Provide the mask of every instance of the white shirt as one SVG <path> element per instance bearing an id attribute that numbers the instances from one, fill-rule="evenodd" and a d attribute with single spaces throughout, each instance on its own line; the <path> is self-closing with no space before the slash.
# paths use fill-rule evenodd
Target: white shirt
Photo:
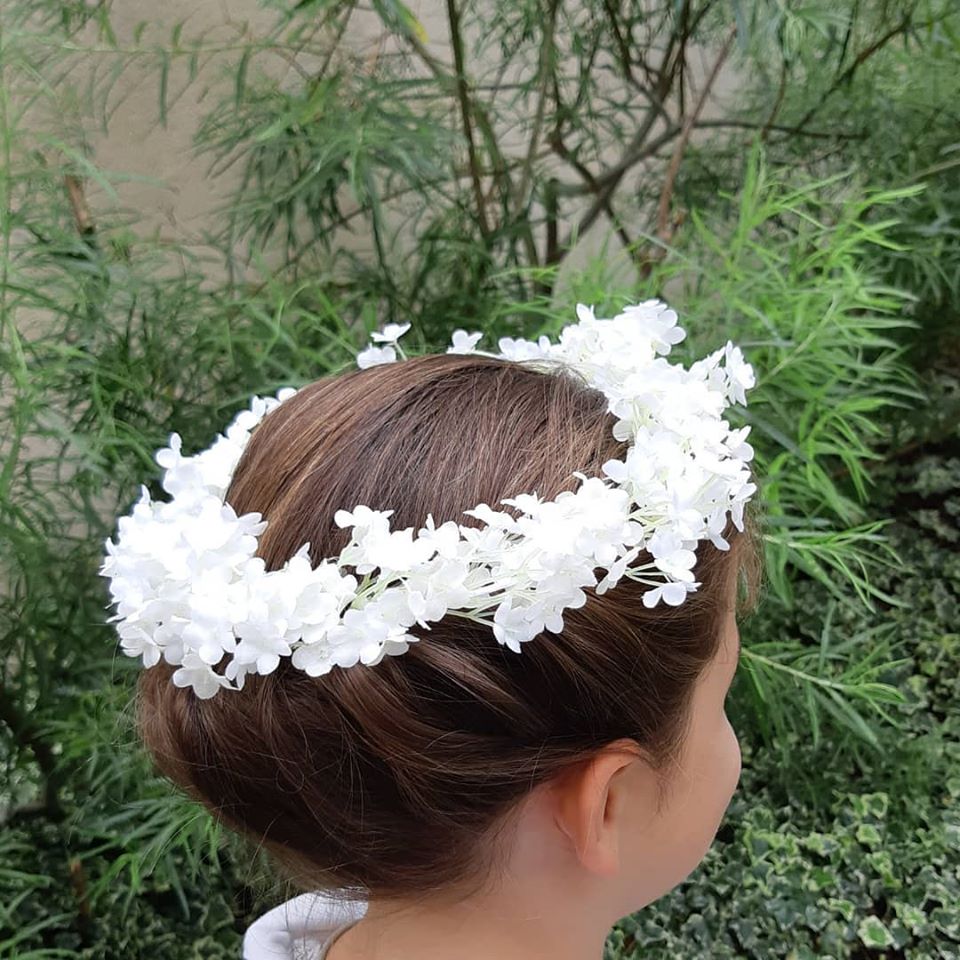
<path id="1" fill-rule="evenodd" d="M 319 893 L 308 893 L 293 898 L 266 912 L 250 925 L 244 935 L 242 947 L 242 960 L 324 960 L 328 949 L 339 935 L 363 916 L 366 910 L 366 902 L 335 899 Z"/>

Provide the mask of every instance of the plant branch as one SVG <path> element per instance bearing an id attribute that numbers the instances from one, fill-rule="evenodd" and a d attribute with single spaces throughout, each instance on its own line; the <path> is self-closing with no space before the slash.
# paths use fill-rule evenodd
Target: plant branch
<path id="1" fill-rule="evenodd" d="M 601 189 L 595 178 L 587 166 L 580 161 L 565 144 L 559 126 L 551 133 L 550 144 L 556 154 L 570 164 L 581 177 L 587 190 L 595 195 Z M 557 263 L 562 257 L 557 235 L 556 220 L 552 220 L 548 210 L 548 223 L 553 231 L 548 230 L 547 250 L 544 264 L 551 265 Z M 626 250 L 633 251 L 635 246 L 613 209 L 612 203 L 608 200 L 605 206 L 605 210 Z M 559 181 L 552 179 L 550 193 L 554 218 L 557 213 L 557 197 L 564 191 Z"/>
<path id="2" fill-rule="evenodd" d="M 779 80 L 778 91 L 773 105 L 762 127 L 760 136 L 762 141 L 766 142 L 770 131 L 784 101 L 787 83 L 787 73 L 788 67 L 786 58 L 784 58 L 781 64 L 780 76 Z"/>
<path id="3" fill-rule="evenodd" d="M 766 123 L 762 124 L 743 120 L 720 119 L 716 120 L 700 120 L 695 125 L 695 129 L 726 128 L 736 128 L 772 131 L 816 139 L 861 141 L 867 137 L 865 133 L 854 134 L 837 131 L 816 131 L 804 130 L 797 126 Z"/>
<path id="4" fill-rule="evenodd" d="M 843 694 L 852 695 L 862 691 L 879 689 L 885 691 L 895 691 L 895 688 L 881 682 L 869 681 L 862 683 L 845 683 L 797 669 L 781 662 L 752 651 L 749 647 L 743 647 L 742 656 L 748 660 L 752 660 L 761 664 L 768 669 L 777 671 L 789 676 L 798 682 L 807 683 Z"/>
<path id="5" fill-rule="evenodd" d="M 92 216 L 86 199 L 82 180 L 73 174 L 66 174 L 63 178 L 78 234 L 88 237 L 96 232 Z"/>
<path id="6" fill-rule="evenodd" d="M 4 687 L 0 684 L 0 721 L 7 726 L 19 746 L 28 750 L 34 757 L 44 781 L 44 808 L 47 814 L 55 819 L 59 819 L 63 813 L 59 795 L 59 772 L 56 759 L 50 746 L 38 732 L 31 718 L 20 711 Z"/>
<path id="7" fill-rule="evenodd" d="M 581 236 L 590 228 L 600 214 L 608 208 L 612 197 L 624 174 L 639 161 L 652 154 L 656 148 L 645 142 L 659 116 L 655 108 L 651 107 L 617 164 L 594 179 L 593 187 L 576 192 L 594 193 L 594 201 L 581 218 L 576 228 L 576 235 Z M 569 247 L 573 235 L 572 230 L 563 245 L 564 250 Z"/>
<path id="8" fill-rule="evenodd" d="M 706 101 L 731 50 L 736 36 L 736 28 L 732 28 L 722 48 L 713 65 L 693 110 L 685 117 L 679 139 L 676 143 L 666 175 L 659 199 L 656 222 L 657 236 L 665 242 L 669 239 L 667 228 L 671 200 L 680 166 L 692 132 Z"/>
<path id="9" fill-rule="evenodd" d="M 486 210 L 486 200 L 484 196 L 479 171 L 479 160 L 473 133 L 473 127 L 464 60 L 463 43 L 459 15 L 455 0 L 446 0 L 447 15 L 455 63 L 456 77 L 456 89 L 467 146 L 472 185 L 477 206 L 478 222 L 481 233 L 486 241 L 490 234 L 490 226 Z"/>
<path id="10" fill-rule="evenodd" d="M 691 24 L 689 17 L 689 0 L 685 0 L 680 15 L 681 31 L 672 33 L 667 44 L 663 63 L 654 92 L 656 100 L 652 102 L 640 126 L 626 147 L 619 162 L 595 179 L 600 186 L 593 202 L 581 219 L 575 229 L 577 236 L 582 236 L 608 207 L 611 199 L 624 174 L 639 161 L 653 154 L 663 143 L 646 144 L 647 139 L 660 115 L 658 104 L 663 105 L 685 61 L 685 49 L 688 40 L 713 4 L 706 2 Z M 561 249 L 568 250 L 574 233 L 572 229 Z M 666 139 L 672 139 L 676 132 L 668 129 Z"/>
<path id="11" fill-rule="evenodd" d="M 514 193 L 508 165 L 499 146 L 493 124 L 484 106 L 471 97 L 465 75 L 462 36 L 459 29 L 460 19 L 454 0 L 447 0 L 448 19 L 451 24 L 451 41 L 454 48 L 456 75 L 452 74 L 426 48 L 418 36 L 410 30 L 405 30 L 402 36 L 438 81 L 455 90 L 468 138 L 469 159 L 473 176 L 473 189 L 482 232 L 486 215 L 486 201 L 479 178 L 479 163 L 475 143 L 472 137 L 473 126 L 471 115 L 483 137 L 493 170 L 493 183 L 499 187 L 504 214 L 509 211 L 511 198 Z M 537 263 L 537 252 L 532 230 L 520 222 L 522 239 L 531 263 Z M 491 231 L 488 223 L 485 236 Z"/>
<path id="12" fill-rule="evenodd" d="M 541 43 L 538 69 L 539 77 L 539 85 L 537 105 L 532 132 L 515 197 L 517 215 L 520 216 L 526 203 L 526 196 L 532 177 L 534 158 L 538 148 L 545 114 L 546 104 L 555 58 L 554 38 L 559 0 L 551 0 L 548 12 L 546 29 Z"/>
<path id="13" fill-rule="evenodd" d="M 617 19 L 617 11 L 614 6 L 612 0 L 604 0 L 603 5 L 609 21 L 611 33 L 613 37 L 615 51 L 622 70 L 629 83 L 659 111 L 665 122 L 671 123 L 672 121 L 662 102 L 653 91 L 653 78 L 649 68 L 645 61 L 640 62 L 649 86 L 638 81 L 633 71 L 633 63 L 628 44 L 620 29 Z"/>
<path id="14" fill-rule="evenodd" d="M 810 108 L 797 125 L 798 131 L 802 130 L 823 106 L 826 101 L 844 85 L 849 83 L 860 66 L 889 43 L 893 39 L 907 30 L 912 22 L 911 11 L 904 16 L 901 21 L 858 53 L 849 67 L 837 76 L 831 85 L 815 105 Z"/>

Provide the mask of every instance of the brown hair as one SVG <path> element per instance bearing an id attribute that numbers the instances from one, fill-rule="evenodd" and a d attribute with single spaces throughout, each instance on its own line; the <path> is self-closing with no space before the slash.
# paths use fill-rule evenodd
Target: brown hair
<path id="1" fill-rule="evenodd" d="M 203 700 L 169 682 L 172 668 L 163 663 L 140 674 L 139 732 L 164 773 L 234 827 L 267 847 L 304 887 L 357 890 L 376 897 L 431 892 L 477 875 L 487 864 L 490 832 L 528 791 L 615 739 L 632 737 L 660 768 L 682 743 L 692 685 L 715 653 L 732 593 L 754 605 L 761 570 L 750 512 L 743 535 L 728 521 L 729 552 L 701 541 L 695 573 L 702 586 L 678 607 L 643 607 L 644 587 L 625 578 L 601 597 L 590 592 L 583 608 L 565 610 L 562 634 L 545 632 L 514 654 L 498 644 L 489 628 L 455 617 L 410 631 L 422 639 L 401 656 L 312 679 L 284 658 L 275 673 L 248 677 L 244 691 Z M 269 569 L 276 569 L 309 539 L 313 562 L 340 553 L 350 534 L 333 523 L 334 511 L 361 505 L 392 511 L 392 528 L 421 527 L 428 516 L 480 526 L 461 512 L 484 501 L 498 509 L 501 498 L 534 491 L 548 498 L 578 486 L 573 470 L 599 476 L 604 460 L 625 455 L 626 445 L 614 439 L 605 397 L 570 372 L 543 373 L 511 361 L 442 353 L 345 373 L 310 384 L 268 415 L 252 436 L 226 496 L 238 513 L 259 510 L 269 522 L 258 549 Z"/>

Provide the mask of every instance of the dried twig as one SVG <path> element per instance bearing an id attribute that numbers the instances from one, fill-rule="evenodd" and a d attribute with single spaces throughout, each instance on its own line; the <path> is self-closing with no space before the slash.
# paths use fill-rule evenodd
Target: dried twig
<path id="1" fill-rule="evenodd" d="M 78 232 L 82 236 L 92 236 L 95 232 L 95 225 L 86 198 L 82 179 L 67 173 L 64 177 L 64 182 Z"/>

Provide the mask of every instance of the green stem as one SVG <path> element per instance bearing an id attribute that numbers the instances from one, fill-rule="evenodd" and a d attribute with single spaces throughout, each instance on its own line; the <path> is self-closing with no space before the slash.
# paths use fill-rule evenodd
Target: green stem
<path id="1" fill-rule="evenodd" d="M 14 740 L 21 748 L 29 751 L 34 757 L 43 779 L 44 810 L 53 819 L 59 819 L 64 815 L 59 795 L 60 787 L 60 773 L 52 747 L 39 733 L 29 715 L 24 714 L 14 702 L 4 687 L 0 685 L 0 721 L 9 728 Z"/>
<path id="2" fill-rule="evenodd" d="M 759 654 L 744 647 L 741 654 L 743 658 L 751 659 L 764 665 L 771 669 L 778 670 L 791 676 L 800 681 L 813 684 L 826 689 L 830 689 L 849 694 L 855 689 L 849 685 L 830 680 L 798 670 Z"/>

